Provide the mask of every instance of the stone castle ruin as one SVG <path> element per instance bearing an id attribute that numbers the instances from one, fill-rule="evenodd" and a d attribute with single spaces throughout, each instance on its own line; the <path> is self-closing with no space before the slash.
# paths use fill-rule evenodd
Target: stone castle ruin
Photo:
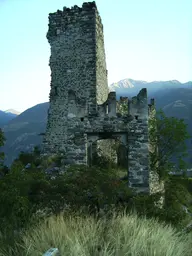
<path id="1" fill-rule="evenodd" d="M 48 113 L 48 119 L 46 131 L 43 142 L 43 154 L 53 154 L 61 152 L 65 154 L 64 166 L 68 166 L 72 164 L 82 164 L 91 165 L 92 154 L 97 150 L 97 143 L 100 139 L 105 142 L 99 145 L 105 147 L 107 153 L 107 144 L 104 140 L 118 140 L 124 148 L 124 158 L 127 162 L 128 178 L 128 185 L 140 192 L 149 192 L 153 190 L 150 182 L 151 178 L 149 166 L 149 154 L 148 121 L 151 109 L 155 105 L 153 100 L 149 106 L 147 100 L 147 92 L 145 88 L 140 91 L 138 95 L 127 101 L 128 109 L 126 113 L 122 115 L 117 112 L 116 92 L 109 92 L 105 56 L 103 26 L 95 2 L 83 3 L 82 9 L 75 5 L 71 9 L 64 7 L 62 12 L 59 10 L 55 13 L 49 14 L 49 26 L 47 37 L 51 47 L 51 55 L 50 59 L 51 77 L 50 105 Z M 120 101 L 126 102 L 124 97 Z"/>

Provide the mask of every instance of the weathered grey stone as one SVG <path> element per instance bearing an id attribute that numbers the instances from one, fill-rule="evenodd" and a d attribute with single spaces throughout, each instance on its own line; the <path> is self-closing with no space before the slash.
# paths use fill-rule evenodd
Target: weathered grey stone
<path id="1" fill-rule="evenodd" d="M 29 169 L 31 167 L 31 163 L 28 163 L 25 167 L 25 169 Z"/>
<path id="2" fill-rule="evenodd" d="M 59 167 L 50 167 L 48 168 L 44 171 L 48 174 L 59 173 L 60 169 Z"/>
<path id="3" fill-rule="evenodd" d="M 53 154 L 60 152 L 65 152 L 65 158 L 64 162 L 67 166 L 73 163 L 80 163 L 88 165 L 90 163 L 89 158 L 94 151 L 99 146 L 102 151 L 107 154 L 109 145 L 107 140 L 102 144 L 100 140 L 107 139 L 119 140 L 120 144 L 125 147 L 124 153 L 128 163 L 129 186 L 136 188 L 140 191 L 149 192 L 153 190 L 150 187 L 149 151 L 148 130 L 148 120 L 152 109 L 148 107 L 147 98 L 147 91 L 144 87 L 136 96 L 131 99 L 122 96 L 117 103 L 115 92 L 110 92 L 108 87 L 104 45 L 103 26 L 95 2 L 90 3 L 84 3 L 81 8 L 75 6 L 71 9 L 65 8 L 61 11 L 49 15 L 49 29 L 47 34 L 47 38 L 51 47 L 51 55 L 50 59 L 51 77 L 50 103 L 47 126 L 43 144 L 43 153 Z"/>

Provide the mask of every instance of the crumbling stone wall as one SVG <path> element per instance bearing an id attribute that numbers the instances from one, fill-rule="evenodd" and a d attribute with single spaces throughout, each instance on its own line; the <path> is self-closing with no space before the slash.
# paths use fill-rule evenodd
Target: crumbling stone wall
<path id="1" fill-rule="evenodd" d="M 50 103 L 47 126 L 43 142 L 43 154 L 52 154 L 60 152 L 65 154 L 64 164 L 66 167 L 72 164 L 89 164 L 88 153 L 89 149 L 95 149 L 95 144 L 98 140 L 105 139 L 115 139 L 120 141 L 125 147 L 127 153 L 128 165 L 128 183 L 130 187 L 134 188 L 139 192 L 150 192 L 149 179 L 149 171 L 148 114 L 147 91 L 144 87 L 138 94 L 138 95 L 128 100 L 128 112 L 123 115 L 117 112 L 116 97 L 116 93 L 108 91 L 103 32 L 103 27 L 101 21 L 95 2 L 84 3 L 81 8 L 75 6 L 70 9 L 66 8 L 55 13 L 49 14 L 49 29 L 47 35 L 51 48 L 50 66 L 51 70 L 51 80 Z"/>
<path id="2" fill-rule="evenodd" d="M 94 10 L 96 11 L 95 16 L 96 21 L 95 28 L 96 36 L 95 40 L 96 48 L 96 94 L 97 104 L 102 104 L 107 100 L 109 92 L 107 77 L 106 62 L 105 50 L 104 45 L 104 38 L 103 27 L 101 19 L 97 10 L 97 9 Z"/>

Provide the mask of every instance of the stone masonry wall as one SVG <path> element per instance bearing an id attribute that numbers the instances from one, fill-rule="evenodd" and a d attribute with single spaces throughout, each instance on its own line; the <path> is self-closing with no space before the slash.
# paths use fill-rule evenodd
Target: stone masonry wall
<path id="1" fill-rule="evenodd" d="M 116 96 L 115 91 L 108 94 L 107 77 L 105 58 L 103 31 L 103 27 L 101 21 L 95 2 L 91 3 L 84 3 L 81 8 L 75 6 L 70 9 L 66 8 L 49 15 L 49 29 L 47 35 L 51 48 L 50 66 L 51 70 L 51 80 L 50 103 L 47 126 L 45 136 L 43 142 L 43 153 L 52 154 L 61 152 L 65 153 L 64 164 L 67 167 L 72 164 L 88 164 L 88 152 L 92 147 L 96 141 L 104 139 L 118 139 L 125 147 L 127 153 L 128 165 L 128 178 L 129 186 L 140 192 L 150 192 L 149 179 L 149 165 L 148 120 L 148 114 L 147 93 L 146 89 L 142 89 L 138 95 L 128 100 L 128 114 L 122 115 L 117 113 Z"/>
<path id="2" fill-rule="evenodd" d="M 96 80 L 96 31 L 95 24 L 96 8 L 94 3 L 86 4 L 86 3 L 80 9 L 77 5 L 70 9 L 64 7 L 62 12 L 58 10 L 56 13 L 49 14 L 49 29 L 47 34 L 47 38 L 50 44 L 51 48 L 50 66 L 51 70 L 51 80 L 50 103 L 47 128 L 44 140 L 44 147 L 45 151 L 54 152 L 59 150 L 62 151 L 66 149 L 66 142 L 71 139 L 67 137 L 68 129 L 68 123 L 72 117 L 77 116 L 80 118 L 95 111 L 96 103 L 96 92 L 95 88 Z"/>
<path id="3" fill-rule="evenodd" d="M 96 94 L 97 100 L 97 104 L 99 105 L 104 103 L 108 98 L 109 91 L 107 78 L 106 61 L 105 51 L 104 44 L 104 38 L 103 27 L 100 16 L 99 15 L 97 10 L 96 13 L 96 50 L 96 76 L 96 86 L 97 96 Z"/>

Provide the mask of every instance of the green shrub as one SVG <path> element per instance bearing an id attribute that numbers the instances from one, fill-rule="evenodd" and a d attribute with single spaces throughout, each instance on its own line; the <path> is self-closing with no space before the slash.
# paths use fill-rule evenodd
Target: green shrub
<path id="1" fill-rule="evenodd" d="M 103 169 L 96 167 L 89 168 L 83 165 L 74 165 L 69 168 L 68 171 L 51 181 L 52 187 L 52 195 L 56 195 L 63 199 L 66 203 L 78 207 L 83 205 L 88 206 L 99 209 L 103 207 L 106 204 L 111 204 L 116 203 L 120 194 L 131 193 L 124 182 L 119 180 L 115 170 L 111 169 Z"/>

